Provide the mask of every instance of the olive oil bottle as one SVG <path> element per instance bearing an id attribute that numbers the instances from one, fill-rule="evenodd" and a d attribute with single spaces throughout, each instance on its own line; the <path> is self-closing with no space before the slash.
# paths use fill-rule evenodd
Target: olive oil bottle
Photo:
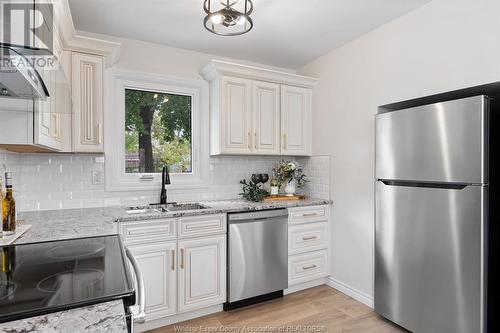
<path id="1" fill-rule="evenodd" d="M 12 173 L 6 171 L 5 176 L 5 180 L 6 192 L 5 196 L 2 201 L 2 224 L 3 234 L 6 235 L 14 234 L 16 229 L 16 206 L 15 201 L 13 196 L 12 181 Z"/>

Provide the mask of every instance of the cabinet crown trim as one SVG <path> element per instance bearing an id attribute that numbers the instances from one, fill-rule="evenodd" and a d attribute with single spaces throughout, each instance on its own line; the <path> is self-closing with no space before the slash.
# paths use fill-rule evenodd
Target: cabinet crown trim
<path id="1" fill-rule="evenodd" d="M 267 81 L 282 84 L 292 85 L 307 88 L 312 88 L 317 84 L 317 79 L 312 77 L 303 76 L 287 72 L 258 67 L 217 60 L 212 60 L 200 71 L 200 75 L 207 81 L 210 82 L 220 76 L 233 76 L 250 79 Z"/>

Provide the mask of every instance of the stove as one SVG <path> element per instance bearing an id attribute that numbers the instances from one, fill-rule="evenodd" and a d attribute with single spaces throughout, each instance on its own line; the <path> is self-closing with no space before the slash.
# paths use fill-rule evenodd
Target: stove
<path id="1" fill-rule="evenodd" d="M 123 299 L 126 307 L 134 304 L 134 281 L 129 271 L 125 252 L 120 239 L 118 235 L 104 236 L 14 245 L 0 247 L 1 262 L 0 279 L 0 322 L 4 322 L 118 299 Z"/>

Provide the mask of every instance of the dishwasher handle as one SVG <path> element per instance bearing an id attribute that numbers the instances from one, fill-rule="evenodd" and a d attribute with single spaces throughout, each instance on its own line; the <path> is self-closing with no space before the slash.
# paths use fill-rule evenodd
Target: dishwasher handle
<path id="1" fill-rule="evenodd" d="M 137 262 L 135 258 L 129 249 L 125 246 L 125 252 L 127 257 L 131 264 L 137 284 L 136 297 L 136 304 L 129 308 L 131 312 L 132 318 L 133 321 L 139 323 L 144 323 L 146 314 L 145 311 L 145 293 L 144 280 L 142 274 L 140 270 Z"/>
<path id="2" fill-rule="evenodd" d="M 259 220 L 275 218 L 279 218 L 281 217 L 285 218 L 289 215 L 287 209 L 275 209 L 271 210 L 267 210 L 257 211 L 242 213 L 238 213 L 228 214 L 228 219 L 229 223 L 250 220 Z"/>

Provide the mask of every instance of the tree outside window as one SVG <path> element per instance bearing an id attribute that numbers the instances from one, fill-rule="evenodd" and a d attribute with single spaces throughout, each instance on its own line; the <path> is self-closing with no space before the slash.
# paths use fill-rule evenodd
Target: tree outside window
<path id="1" fill-rule="evenodd" d="M 126 173 L 159 173 L 166 163 L 172 173 L 192 173 L 192 142 L 191 138 L 192 114 L 192 101 L 190 96 L 131 89 L 125 89 L 125 106 L 126 110 L 125 125 L 125 165 Z"/>

